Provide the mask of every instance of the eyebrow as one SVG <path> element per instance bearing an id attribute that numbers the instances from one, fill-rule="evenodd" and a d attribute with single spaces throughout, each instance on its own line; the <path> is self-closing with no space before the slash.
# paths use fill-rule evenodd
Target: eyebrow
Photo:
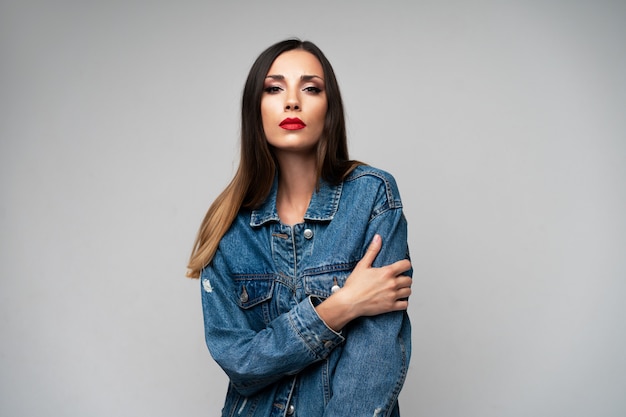
<path id="1" fill-rule="evenodd" d="M 320 81 L 324 81 L 325 80 L 321 77 L 316 75 L 303 75 L 300 77 L 301 81 L 311 81 L 311 80 L 316 78 L 322 80 Z M 269 78 L 274 80 L 281 81 L 285 79 L 284 75 L 280 75 L 278 74 L 276 75 L 269 75 L 265 78 Z"/>

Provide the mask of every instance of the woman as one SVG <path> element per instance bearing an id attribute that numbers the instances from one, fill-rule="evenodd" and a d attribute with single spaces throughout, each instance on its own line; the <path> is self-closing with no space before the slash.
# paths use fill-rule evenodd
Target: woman
<path id="1" fill-rule="evenodd" d="M 273 45 L 258 57 L 251 69 L 243 92 L 240 165 L 233 180 L 211 206 L 201 226 L 189 264 L 188 275 L 201 279 L 206 341 L 211 354 L 231 379 L 222 416 L 290 416 L 317 417 L 399 416 L 397 397 L 405 379 L 410 355 L 410 325 L 406 312 L 411 283 L 405 219 L 394 178 L 380 170 L 349 160 L 342 101 L 332 67 L 321 51 L 311 42 L 288 40 Z"/>

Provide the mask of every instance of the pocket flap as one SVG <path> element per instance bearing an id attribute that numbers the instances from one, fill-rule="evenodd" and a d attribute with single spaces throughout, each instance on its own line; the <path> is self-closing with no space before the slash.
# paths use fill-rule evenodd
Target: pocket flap
<path id="1" fill-rule="evenodd" d="M 271 274 L 264 274 L 262 275 L 240 275 L 234 277 L 237 302 L 241 308 L 247 309 L 267 300 L 271 299 L 274 285 L 274 276 Z"/>
<path id="2" fill-rule="evenodd" d="M 345 282 L 350 274 L 352 270 L 335 270 L 328 272 L 320 273 L 313 275 L 307 275 L 305 278 L 305 290 L 308 295 L 312 295 L 321 298 L 327 298 L 336 290 L 344 286 Z"/>

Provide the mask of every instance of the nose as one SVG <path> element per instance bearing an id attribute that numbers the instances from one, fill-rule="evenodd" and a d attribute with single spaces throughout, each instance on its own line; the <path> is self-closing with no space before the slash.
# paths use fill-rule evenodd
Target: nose
<path id="1" fill-rule="evenodd" d="M 298 97 L 296 93 L 292 93 L 287 96 L 285 104 L 285 111 L 289 111 L 300 110 L 300 105 Z"/>

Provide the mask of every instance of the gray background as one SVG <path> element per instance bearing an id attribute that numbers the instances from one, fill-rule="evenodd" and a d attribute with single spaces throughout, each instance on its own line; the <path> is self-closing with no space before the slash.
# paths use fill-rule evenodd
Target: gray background
<path id="1" fill-rule="evenodd" d="M 104 1 L 1 1 L 0 6 L 0 277 L 0 416 L 218 416 L 227 381 L 204 347 L 198 282 L 184 278 L 185 266 L 197 228 L 208 206 L 231 177 L 236 167 L 240 93 L 251 62 L 267 46 L 292 35 L 315 41 L 335 66 L 345 99 L 352 156 L 392 172 L 400 185 L 409 221 L 416 280 L 410 310 L 414 327 L 412 364 L 400 402 L 405 416 L 562 416 L 626 416 L 626 218 L 626 50 L 626 1 L 468 1 L 296 2 Z"/>

